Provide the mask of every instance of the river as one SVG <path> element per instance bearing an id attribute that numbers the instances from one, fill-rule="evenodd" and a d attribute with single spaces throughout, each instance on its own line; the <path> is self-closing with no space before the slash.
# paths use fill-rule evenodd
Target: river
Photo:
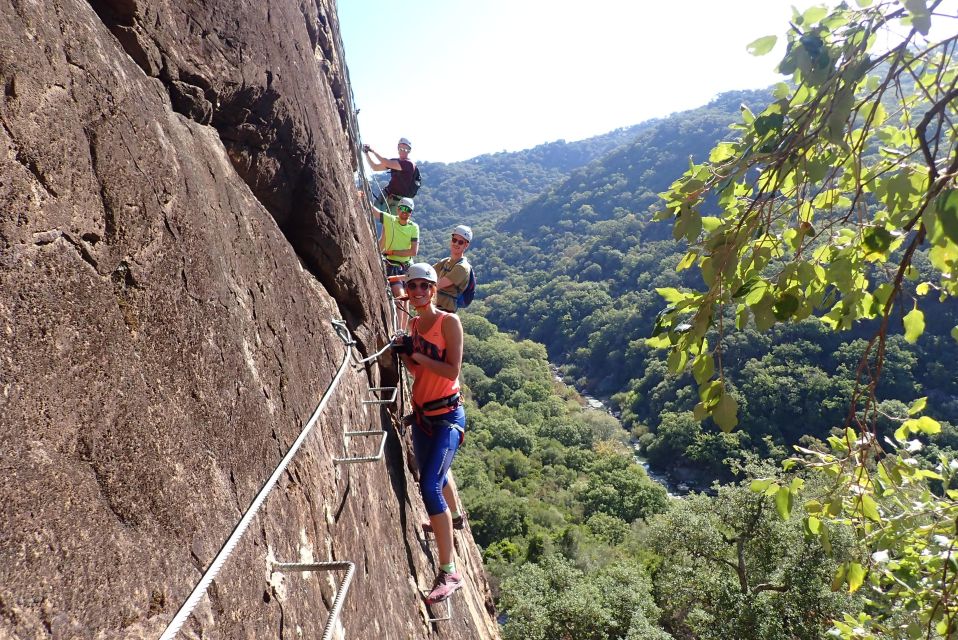
<path id="1" fill-rule="evenodd" d="M 641 455 L 639 445 L 637 440 L 631 437 L 629 443 L 633 450 L 633 458 L 646 472 L 649 477 L 663 486 L 671 498 L 680 498 L 689 493 L 690 489 L 686 484 L 673 482 L 666 474 L 655 471 L 651 469 L 648 461 Z M 583 392 L 563 379 L 556 366 L 549 363 L 556 381 L 566 385 L 575 390 L 586 402 L 584 409 L 588 411 L 598 411 L 607 414 L 615 419 L 623 430 L 627 431 L 620 419 L 621 414 L 608 408 L 605 402 Z"/>

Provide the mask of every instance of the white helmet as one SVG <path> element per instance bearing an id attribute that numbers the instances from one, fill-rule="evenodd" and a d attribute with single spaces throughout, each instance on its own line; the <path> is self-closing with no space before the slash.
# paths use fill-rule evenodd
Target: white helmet
<path id="1" fill-rule="evenodd" d="M 410 212 L 414 210 L 414 203 L 412 199 L 407 197 L 402 197 L 397 205 L 398 206 L 404 206 L 409 208 Z"/>
<path id="2" fill-rule="evenodd" d="M 462 237 L 471 243 L 473 237 L 473 233 L 470 227 L 466 225 L 459 225 L 455 227 L 452 233 L 458 235 Z"/>
<path id="3" fill-rule="evenodd" d="M 438 279 L 435 269 L 428 263 L 423 262 L 421 263 L 414 263 L 407 269 L 406 278 L 407 282 L 416 279 L 423 279 L 435 284 L 438 280 Z"/>
<path id="4" fill-rule="evenodd" d="M 412 145 L 410 141 L 407 138 L 403 137 L 398 140 L 398 145 L 403 145 L 408 146 L 411 150 L 412 146 Z"/>

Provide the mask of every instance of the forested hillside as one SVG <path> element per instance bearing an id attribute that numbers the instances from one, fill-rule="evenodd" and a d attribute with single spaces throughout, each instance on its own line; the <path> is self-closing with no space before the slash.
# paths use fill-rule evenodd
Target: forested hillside
<path id="1" fill-rule="evenodd" d="M 464 314 L 466 364 L 461 369 L 468 402 L 469 426 L 465 444 L 453 465 L 473 536 L 484 549 L 484 561 L 505 620 L 503 636 L 509 640 L 548 640 L 554 638 L 621 640 L 668 640 L 678 638 L 774 640 L 791 639 L 816 640 L 824 636 L 835 616 L 861 610 L 861 598 L 828 588 L 839 562 L 858 555 L 846 529 L 836 529 L 832 537 L 841 552 L 831 558 L 818 538 L 807 538 L 800 519 L 781 520 L 772 494 L 750 491 L 753 479 L 782 476 L 773 466 L 752 460 L 738 466 L 736 482 L 720 489 L 714 498 L 702 495 L 670 500 L 634 460 L 616 421 L 603 412 L 585 409 L 574 391 L 553 380 L 542 344 L 511 339 L 482 317 Z M 807 496 L 823 496 L 827 487 L 822 482 L 808 485 Z"/>
<path id="2" fill-rule="evenodd" d="M 596 479 L 596 496 L 617 493 L 602 465 L 565 466 L 567 487 L 554 483 L 556 460 L 579 460 L 550 442 L 567 415 L 550 415 L 522 392 L 504 424 L 492 398 L 477 395 L 490 434 L 506 423 L 508 432 L 531 436 L 478 454 L 488 464 L 508 458 L 514 473 L 494 475 L 488 491 L 467 494 L 467 509 L 517 488 L 508 501 L 528 526 L 503 540 L 486 538 L 488 561 L 501 579 L 508 638 L 590 637 L 601 638 L 799 638 L 950 638 L 958 635 L 958 572 L 954 572 L 958 510 L 958 380 L 952 365 L 958 358 L 958 157 L 956 25 L 942 41 L 926 40 L 932 19 L 947 21 L 924 3 L 891 1 L 795 12 L 781 69 L 791 80 L 761 94 L 724 95 L 709 106 L 647 124 L 633 140 L 546 188 L 494 229 L 487 223 L 471 250 L 483 286 L 473 310 L 512 334 L 544 343 L 551 360 L 580 387 L 613 399 L 652 464 L 711 494 L 697 494 L 630 521 L 604 504 L 600 522 L 582 490 Z M 528 494 L 527 476 L 548 486 L 567 531 L 579 530 L 586 552 L 541 515 L 547 500 Z M 471 383 L 488 391 L 502 383 L 480 363 Z M 611 584 L 627 584 L 636 601 L 608 600 Z M 618 445 L 581 440 L 590 458 Z M 751 43 L 756 54 L 770 51 L 773 37 Z M 459 210 L 460 220 L 482 221 L 482 212 Z M 490 344 L 471 345 L 480 360 Z M 623 618 L 623 608 L 643 615 Z"/>
<path id="3" fill-rule="evenodd" d="M 416 198 L 416 220 L 422 224 L 422 254 L 431 259 L 442 256 L 448 249 L 448 235 L 451 228 L 460 223 L 481 227 L 475 245 L 481 246 L 482 240 L 496 230 L 503 219 L 519 210 L 527 201 L 562 180 L 574 170 L 601 158 L 611 151 L 633 140 L 638 133 L 649 127 L 650 123 L 642 123 L 581 141 L 569 142 L 562 140 L 543 144 L 528 150 L 481 155 L 463 162 L 449 163 L 419 162 L 423 185 Z"/>
<path id="4" fill-rule="evenodd" d="M 645 124 L 631 142 L 574 171 L 504 220 L 501 232 L 484 223 L 483 211 L 458 210 L 461 218 L 478 222 L 479 233 L 470 257 L 480 276 L 481 296 L 474 308 L 502 328 L 545 344 L 551 357 L 580 387 L 612 400 L 643 446 L 652 465 L 703 489 L 714 480 L 730 481 L 731 462 L 750 452 L 780 460 L 805 437 L 823 439 L 844 419 L 858 361 L 872 327 L 865 323 L 837 336 L 813 320 L 764 333 L 752 325 L 725 343 L 724 364 L 731 385 L 742 398 L 740 429 L 725 434 L 709 421 L 700 424 L 690 413 L 699 399 L 690 386 L 691 374 L 671 374 L 661 353 L 645 344 L 665 303 L 657 291 L 701 285 L 696 272 L 675 270 L 685 251 L 685 240 L 673 240 L 671 225 L 653 220 L 653 214 L 662 204 L 659 194 L 694 161 L 706 160 L 714 144 L 734 136 L 729 126 L 740 119 L 743 108 L 759 109 L 772 100 L 771 92 L 731 92 L 704 107 Z M 890 339 L 879 396 L 887 413 L 900 416 L 900 407 L 923 395 L 946 423 L 958 423 L 958 380 L 947 364 L 958 359 L 958 344 L 947 335 L 958 316 L 952 303 L 928 315 L 928 332 L 917 345 L 906 345 L 900 335 Z M 433 226 L 431 209 L 425 209 L 419 221 L 426 227 Z M 927 272 L 928 259 L 920 253 L 915 267 Z"/>

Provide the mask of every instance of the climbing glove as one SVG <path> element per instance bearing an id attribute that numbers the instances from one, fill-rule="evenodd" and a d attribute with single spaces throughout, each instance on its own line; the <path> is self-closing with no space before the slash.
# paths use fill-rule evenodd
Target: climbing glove
<path id="1" fill-rule="evenodd" d="M 397 336 L 392 343 L 392 347 L 396 353 L 411 356 L 413 353 L 413 341 L 412 336 L 405 335 L 403 336 Z"/>

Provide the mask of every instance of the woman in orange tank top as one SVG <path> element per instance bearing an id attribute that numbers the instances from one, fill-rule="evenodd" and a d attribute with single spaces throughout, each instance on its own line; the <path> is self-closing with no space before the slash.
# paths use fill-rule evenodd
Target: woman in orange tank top
<path id="1" fill-rule="evenodd" d="M 408 267 L 406 287 L 410 303 L 419 314 L 410 323 L 411 341 L 405 344 L 399 338 L 395 344 L 405 365 L 414 377 L 413 392 L 414 413 L 412 439 L 420 474 L 420 489 L 430 521 L 427 529 L 434 532 L 438 549 L 440 571 L 426 600 L 429 605 L 443 601 L 461 587 L 462 580 L 453 560 L 453 518 L 448 505 L 455 500 L 452 486 L 448 483 L 448 474 L 455 454 L 463 438 L 465 427 L 465 414 L 459 392 L 460 387 L 458 378 L 461 368 L 463 345 L 463 330 L 458 316 L 438 310 L 433 303 L 437 287 L 437 274 L 429 263 L 416 263 Z"/>

